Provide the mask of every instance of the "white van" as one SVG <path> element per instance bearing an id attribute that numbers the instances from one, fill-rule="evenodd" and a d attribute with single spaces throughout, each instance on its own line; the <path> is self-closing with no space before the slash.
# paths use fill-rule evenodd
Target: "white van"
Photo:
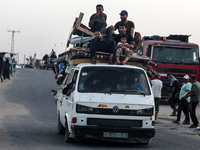
<path id="1" fill-rule="evenodd" d="M 113 141 L 137 143 L 141 143 L 148 144 L 151 138 L 154 137 L 156 131 L 154 127 L 155 122 L 154 117 L 154 100 L 149 80 L 145 71 L 138 67 L 127 65 L 119 65 L 97 64 L 95 65 L 87 63 L 83 63 L 72 67 L 69 76 L 66 77 L 67 79 L 66 85 L 72 82 L 74 74 L 78 74 L 75 86 L 75 90 L 68 96 L 62 94 L 62 89 L 57 92 L 57 113 L 58 119 L 57 134 L 65 134 L 65 142 L 71 142 L 75 139 L 84 138 L 89 138 Z"/>

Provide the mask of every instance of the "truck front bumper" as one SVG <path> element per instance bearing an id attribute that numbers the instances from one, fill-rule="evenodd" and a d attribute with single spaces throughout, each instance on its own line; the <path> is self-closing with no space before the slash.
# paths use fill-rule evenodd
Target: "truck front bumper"
<path id="1" fill-rule="evenodd" d="M 132 128 L 116 127 L 98 126 L 86 126 L 72 125 L 72 133 L 76 138 L 81 137 L 89 137 L 89 136 L 94 138 L 95 137 L 100 137 L 104 138 L 103 136 L 105 132 L 123 133 L 128 133 L 128 138 L 150 138 L 155 136 L 156 130 L 153 128 Z"/>

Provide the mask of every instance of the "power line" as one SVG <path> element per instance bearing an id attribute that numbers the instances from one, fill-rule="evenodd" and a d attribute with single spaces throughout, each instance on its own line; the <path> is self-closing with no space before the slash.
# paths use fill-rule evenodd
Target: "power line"
<path id="1" fill-rule="evenodd" d="M 11 53 L 14 53 L 14 35 L 17 31 L 19 33 L 20 31 L 18 29 L 18 31 L 11 30 L 13 31 L 8 30 L 8 32 L 12 32 L 11 45 Z"/>

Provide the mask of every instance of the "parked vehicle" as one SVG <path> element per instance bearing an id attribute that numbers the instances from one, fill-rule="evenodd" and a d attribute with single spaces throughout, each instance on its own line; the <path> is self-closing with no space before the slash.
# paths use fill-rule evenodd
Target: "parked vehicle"
<path id="1" fill-rule="evenodd" d="M 155 112 L 154 107 L 154 100 L 149 80 L 145 71 L 141 68 L 129 65 L 117 65 L 99 64 L 93 65 L 89 63 L 81 63 L 75 66 L 72 66 L 68 69 L 66 77 L 62 85 L 59 86 L 56 96 L 58 126 L 57 127 L 57 134 L 65 134 L 65 141 L 68 143 L 80 138 L 90 138 L 111 141 L 138 143 L 148 144 L 151 138 L 154 137 L 156 131 L 154 127 L 155 122 L 154 117 Z M 62 91 L 65 86 L 72 82 L 75 73 L 77 74 L 77 78 L 74 91 L 68 96 L 64 95 Z"/>
<path id="2" fill-rule="evenodd" d="M 53 60 L 57 58 L 56 54 L 55 56 L 54 54 L 49 57 L 47 54 L 45 54 L 42 59 L 40 63 L 40 69 L 47 69 L 48 71 L 48 69 L 53 67 Z"/>
<path id="3" fill-rule="evenodd" d="M 34 66 L 29 64 L 24 64 L 23 68 L 29 68 L 34 69 Z"/>
<path id="4" fill-rule="evenodd" d="M 151 65 L 152 69 L 159 73 L 161 76 L 161 80 L 163 81 L 162 96 L 164 98 L 168 97 L 169 95 L 170 88 L 168 78 L 169 75 L 174 75 L 179 81 L 183 81 L 183 76 L 186 74 L 191 75 L 195 75 L 197 80 L 200 81 L 200 70 L 199 59 L 200 61 L 199 54 L 199 47 L 197 44 L 191 43 L 188 42 L 188 37 L 190 36 L 184 35 L 171 35 L 167 37 L 155 36 L 149 36 L 143 37 L 144 44 L 142 53 L 144 57 L 145 56 L 150 57 L 151 62 L 152 66 Z"/>

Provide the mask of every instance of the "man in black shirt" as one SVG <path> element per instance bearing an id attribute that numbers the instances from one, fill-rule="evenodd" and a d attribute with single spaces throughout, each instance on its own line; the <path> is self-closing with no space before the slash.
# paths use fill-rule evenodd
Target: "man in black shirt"
<path id="1" fill-rule="evenodd" d="M 127 28 L 126 28 L 124 23 L 121 23 L 119 26 L 119 34 L 114 37 L 114 39 L 116 42 L 117 45 L 121 40 L 121 36 L 125 34 L 127 35 L 127 43 L 129 43 L 125 46 L 131 49 L 135 48 L 134 47 L 134 42 L 132 36 L 130 34 L 126 34 Z"/>
<path id="2" fill-rule="evenodd" d="M 114 37 L 114 39 L 116 42 L 117 45 L 120 41 L 121 43 L 121 40 L 122 36 L 126 35 L 126 38 L 127 40 L 125 45 L 120 45 L 125 47 L 131 50 L 128 51 L 131 52 L 131 53 L 128 54 L 122 63 L 123 64 L 124 64 L 129 60 L 132 55 L 132 49 L 133 51 L 134 46 L 134 42 L 132 36 L 130 34 L 126 34 L 127 29 L 126 28 L 124 23 L 121 23 L 119 26 L 119 34 Z M 119 47 L 117 48 L 121 48 L 123 47 Z"/>
<path id="3" fill-rule="evenodd" d="M 179 98 L 177 96 L 179 95 L 177 95 L 180 91 L 179 83 L 177 79 L 172 75 L 169 75 L 168 80 L 169 78 L 171 90 L 170 92 L 170 96 L 168 101 L 173 111 L 171 115 L 171 116 L 175 116 L 177 115 L 176 113 L 177 109 L 175 105 L 175 103 L 179 101 Z"/>
<path id="4" fill-rule="evenodd" d="M 135 27 L 134 23 L 131 21 L 127 20 L 128 14 L 129 13 L 125 10 L 122 10 L 120 14 L 120 18 L 122 20 L 118 22 L 113 26 L 115 27 L 111 26 L 111 30 L 115 30 L 118 29 L 119 31 L 119 27 L 121 23 L 124 23 L 127 30 L 126 33 L 131 35 L 132 36 L 133 36 Z"/>
<path id="5" fill-rule="evenodd" d="M 112 59 L 116 51 L 116 42 L 113 40 L 111 40 L 107 41 L 103 40 L 102 35 L 100 31 L 96 31 L 95 34 L 95 39 L 92 40 L 90 44 L 90 48 L 91 62 L 92 64 L 96 64 L 95 53 L 97 51 L 105 52 L 110 53 L 109 62 L 107 63 L 112 64 Z"/>

